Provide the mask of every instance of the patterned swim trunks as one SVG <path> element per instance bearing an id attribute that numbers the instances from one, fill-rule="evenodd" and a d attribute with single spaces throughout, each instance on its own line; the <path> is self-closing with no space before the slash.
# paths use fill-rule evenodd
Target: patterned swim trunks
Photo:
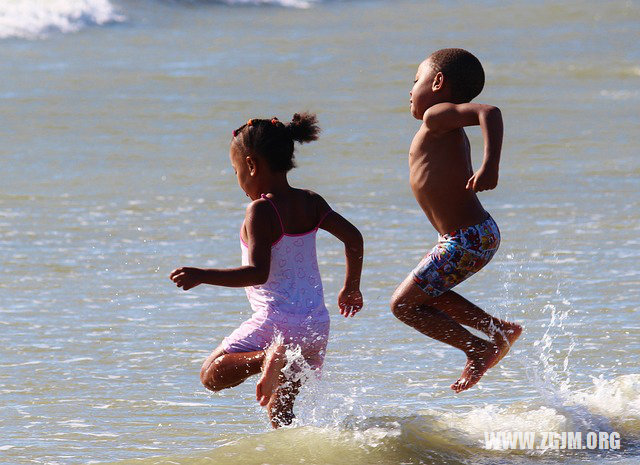
<path id="1" fill-rule="evenodd" d="M 427 294 L 432 297 L 436 297 L 451 289 L 484 267 L 492 258 L 498 249 L 500 241 L 500 233 L 497 225 L 490 215 L 486 220 L 477 225 L 460 229 L 451 234 L 440 235 L 437 245 L 427 254 L 413 271 L 413 277 L 416 284 Z"/>

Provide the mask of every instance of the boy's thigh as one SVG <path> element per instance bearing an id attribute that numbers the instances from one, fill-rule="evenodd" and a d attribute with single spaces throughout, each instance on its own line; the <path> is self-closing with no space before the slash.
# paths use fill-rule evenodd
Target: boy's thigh
<path id="1" fill-rule="evenodd" d="M 397 287 L 392 296 L 391 303 L 394 308 L 400 309 L 406 306 L 411 307 L 417 305 L 422 305 L 427 303 L 433 299 L 416 284 L 413 273 L 412 271 L 407 276 L 398 287 Z"/>
<path id="2" fill-rule="evenodd" d="M 429 252 L 414 269 L 410 275 L 417 287 L 432 299 L 439 297 L 474 274 L 486 265 L 495 254 L 495 250 L 488 250 L 478 254 L 463 247 L 459 243 L 453 242 L 440 243 Z"/>

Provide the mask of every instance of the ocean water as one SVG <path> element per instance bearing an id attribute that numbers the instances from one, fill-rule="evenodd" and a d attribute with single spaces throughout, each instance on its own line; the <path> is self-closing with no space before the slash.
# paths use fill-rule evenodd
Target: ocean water
<path id="1" fill-rule="evenodd" d="M 637 464 L 640 460 L 640 162 L 637 155 L 640 144 L 640 3 L 633 1 L 354 1 L 2 0 L 0 8 L 0 326 L 0 464 L 240 464 Z M 306 387 L 297 406 L 295 426 L 272 432 L 254 398 L 255 378 L 231 390 L 210 394 L 199 384 L 199 365 L 212 349 L 251 313 L 242 290 L 201 286 L 184 294 L 167 279 L 177 265 L 236 267 L 240 259 L 238 233 L 246 202 L 227 159 L 231 131 L 251 117 L 276 115 L 284 120 L 302 109 L 317 112 L 323 132 L 319 141 L 298 148 L 298 168 L 291 173 L 292 184 L 316 190 L 362 230 L 367 244 L 363 285 L 366 308 L 354 319 L 342 320 L 334 304 L 343 276 L 343 254 L 334 238 L 320 233 L 317 247 L 333 327 L 323 378 Z M 520 322 L 526 330 L 510 354 L 474 388 L 456 396 L 449 388 L 463 367 L 464 355 L 395 321 L 388 308 L 389 295 L 437 238 L 418 208 L 408 186 L 407 157 L 409 143 L 418 125 L 410 116 L 408 95 L 418 63 L 433 50 L 451 45 L 471 49 L 484 63 L 488 82 L 478 101 L 500 106 L 506 123 L 499 188 L 480 196 L 504 233 L 501 249 L 488 268 L 461 285 L 458 291 L 493 314 Z M 486 431 L 532 431 L 540 442 L 543 432 L 619 432 L 622 446 L 620 450 L 488 450 L 483 442 Z M 482 156 L 480 132 L 469 129 L 476 165 Z"/>

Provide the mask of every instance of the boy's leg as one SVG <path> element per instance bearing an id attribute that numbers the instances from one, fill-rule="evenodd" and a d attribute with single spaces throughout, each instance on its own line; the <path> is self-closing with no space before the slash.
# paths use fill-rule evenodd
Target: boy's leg
<path id="1" fill-rule="evenodd" d="M 499 355 L 490 368 L 499 362 L 508 352 L 513 344 L 521 334 L 522 328 L 520 325 L 494 317 L 487 313 L 482 309 L 451 289 L 440 296 L 433 299 L 429 304 L 448 315 L 461 325 L 468 326 L 483 332 L 489 336 L 494 344 L 498 345 L 499 351 Z"/>
<path id="2" fill-rule="evenodd" d="M 208 389 L 214 391 L 219 391 L 226 388 L 234 387 L 240 384 L 249 377 L 258 373 L 261 371 L 265 355 L 265 351 L 260 351 L 229 353 L 225 352 L 221 345 L 216 348 L 204 362 L 201 369 L 200 376 L 202 384 Z"/>
<path id="3" fill-rule="evenodd" d="M 500 353 L 500 349 L 496 344 L 473 335 L 451 316 L 432 305 L 434 298 L 430 297 L 415 284 L 412 273 L 409 275 L 393 294 L 391 305 L 394 315 L 406 324 L 428 336 L 453 346 L 463 351 L 467 356 L 467 362 L 460 378 L 451 387 L 457 392 L 470 388 L 477 383 L 482 376 L 495 362 Z"/>

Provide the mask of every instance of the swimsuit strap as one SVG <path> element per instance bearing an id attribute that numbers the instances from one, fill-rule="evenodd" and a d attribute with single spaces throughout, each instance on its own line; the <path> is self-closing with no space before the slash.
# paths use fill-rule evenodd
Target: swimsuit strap
<path id="1" fill-rule="evenodd" d="M 333 210 L 330 207 L 324 214 L 321 218 L 316 227 L 317 230 L 321 224 L 325 219 Z"/>
<path id="2" fill-rule="evenodd" d="M 282 219 L 276 206 L 274 202 L 264 194 L 261 194 L 261 198 L 268 200 L 274 209 L 278 218 L 281 228 L 282 234 L 284 234 L 284 228 L 283 224 Z"/>

